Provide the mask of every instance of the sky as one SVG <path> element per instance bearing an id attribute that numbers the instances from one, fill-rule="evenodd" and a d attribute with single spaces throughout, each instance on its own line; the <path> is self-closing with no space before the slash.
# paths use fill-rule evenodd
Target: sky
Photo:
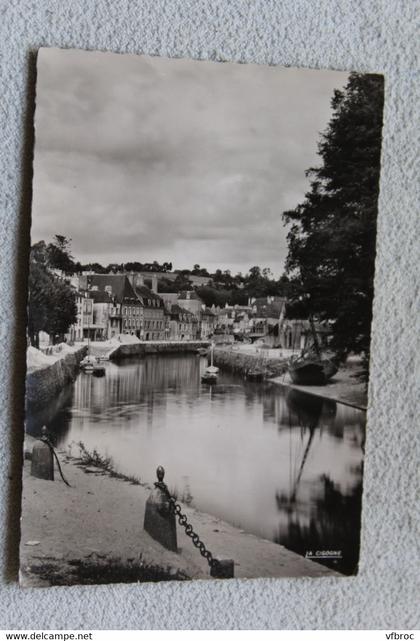
<path id="1" fill-rule="evenodd" d="M 217 268 L 246 273 L 251 266 L 269 267 L 276 276 L 282 275 L 287 251 L 286 230 L 281 213 L 301 203 L 309 186 L 304 170 L 320 163 L 316 145 L 331 116 L 330 102 L 334 89 L 341 89 L 347 82 L 348 72 L 306 70 L 258 65 L 199 61 L 45 48 L 38 53 L 35 131 L 34 183 L 32 213 L 32 243 L 42 239 L 49 243 L 55 233 L 71 237 L 73 256 L 81 262 L 172 262 L 174 269 L 191 268 L 195 263 L 212 271 Z"/>

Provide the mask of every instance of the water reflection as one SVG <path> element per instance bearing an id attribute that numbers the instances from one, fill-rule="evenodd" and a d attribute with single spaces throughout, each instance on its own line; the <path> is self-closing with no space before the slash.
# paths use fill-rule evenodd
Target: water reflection
<path id="1" fill-rule="evenodd" d="M 120 364 L 108 363 L 106 376 L 102 379 L 81 374 L 70 388 L 40 414 L 28 414 L 27 430 L 36 435 L 44 423 L 53 431 L 58 445 L 62 447 L 82 440 L 86 447 L 112 457 L 118 470 L 154 481 L 156 465 L 161 464 L 167 469 L 167 482 L 182 500 L 248 531 L 283 544 L 301 554 L 314 549 L 341 550 L 344 558 L 333 566 L 346 574 L 353 571 L 357 562 L 360 519 L 360 504 L 365 413 L 343 405 L 269 384 L 244 383 L 241 378 L 223 372 L 216 386 L 208 387 L 200 384 L 200 374 L 206 361 L 190 354 L 127 360 Z"/>

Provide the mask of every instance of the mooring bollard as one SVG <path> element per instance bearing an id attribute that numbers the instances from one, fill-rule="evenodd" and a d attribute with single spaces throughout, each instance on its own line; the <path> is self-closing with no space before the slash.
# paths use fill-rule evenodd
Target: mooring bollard
<path id="1" fill-rule="evenodd" d="M 166 548 L 177 553 L 177 538 L 175 514 L 171 508 L 170 500 L 167 494 L 160 486 L 163 481 L 165 472 L 163 467 L 159 466 L 157 469 L 157 475 L 158 481 L 155 486 L 146 502 L 144 522 L 144 530 L 157 541 Z"/>
<path id="2" fill-rule="evenodd" d="M 31 475 L 37 478 L 54 481 L 54 464 L 53 453 L 48 443 L 47 429 L 43 425 L 41 439 L 35 443 L 32 450 L 31 471 Z"/>
<path id="3" fill-rule="evenodd" d="M 181 505 L 171 495 L 167 486 L 163 481 L 165 472 L 163 467 L 159 466 L 156 471 L 158 480 L 155 484 L 155 488 L 146 503 L 146 507 L 144 523 L 144 528 L 153 538 L 172 551 L 177 551 L 176 526 L 176 516 L 179 523 L 185 530 L 186 535 L 191 538 L 193 544 L 206 560 L 210 568 L 210 575 L 214 578 L 225 579 L 234 577 L 234 561 L 230 559 L 219 560 L 215 558 L 202 541 L 189 522 L 186 515 L 182 513 Z M 174 546 L 170 548 L 168 543 Z M 173 520 L 168 517 L 172 516 Z"/>

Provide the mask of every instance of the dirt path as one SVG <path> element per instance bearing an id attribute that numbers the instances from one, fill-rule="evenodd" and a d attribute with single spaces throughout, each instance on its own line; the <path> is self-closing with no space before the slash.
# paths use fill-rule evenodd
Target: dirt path
<path id="1" fill-rule="evenodd" d="M 186 578 L 209 579 L 208 565 L 178 525 L 178 554 L 165 549 L 143 530 L 145 504 L 151 489 L 111 477 L 97 468 L 78 467 L 76 459 L 68 459 L 62 451 L 59 455 L 65 476 L 73 487 L 66 487 L 57 474 L 54 482 L 37 479 L 30 476 L 30 461 L 25 461 L 23 473 L 23 497 L 21 537 L 21 585 L 28 586 L 52 584 L 51 576 L 60 577 L 61 584 L 82 582 L 74 575 L 74 569 L 82 564 L 97 563 L 103 567 L 116 559 L 123 564 L 136 562 L 161 568 L 165 573 L 165 578 Z M 281 546 L 247 533 L 211 516 L 186 507 L 185 511 L 194 528 L 208 547 L 217 558 L 232 558 L 235 562 L 235 577 L 310 577 L 337 576 L 332 570 L 299 556 Z"/>

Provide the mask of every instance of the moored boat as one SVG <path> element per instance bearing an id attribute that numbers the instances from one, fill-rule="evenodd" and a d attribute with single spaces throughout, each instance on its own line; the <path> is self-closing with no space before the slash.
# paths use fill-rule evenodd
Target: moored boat
<path id="1" fill-rule="evenodd" d="M 95 366 L 95 361 L 92 357 L 88 355 L 81 361 L 80 362 L 79 366 L 82 371 L 87 372 L 92 372 Z"/>
<path id="2" fill-rule="evenodd" d="M 323 358 L 314 326 L 313 318 L 310 316 L 309 320 L 313 338 L 313 346 L 311 349 L 304 351 L 299 355 L 292 356 L 288 362 L 288 372 L 293 383 L 300 385 L 324 385 L 337 373 L 338 368 L 335 362 L 328 358 Z"/>
<path id="3" fill-rule="evenodd" d="M 218 376 L 218 368 L 216 367 L 208 366 L 204 372 L 201 377 L 201 382 L 206 383 L 213 383 L 217 382 Z"/>
<path id="4" fill-rule="evenodd" d="M 104 366 L 102 365 L 96 365 L 94 367 L 93 366 L 92 375 L 97 377 L 101 377 L 105 376 L 106 370 Z"/>
<path id="5" fill-rule="evenodd" d="M 213 383 L 217 382 L 218 375 L 219 371 L 218 367 L 214 366 L 213 361 L 213 357 L 214 345 L 212 344 L 210 352 L 210 364 L 205 370 L 201 376 L 201 382 L 206 383 Z"/>
<path id="6" fill-rule="evenodd" d="M 333 377 L 338 370 L 338 368 L 332 360 L 313 357 L 309 355 L 291 357 L 288 363 L 288 372 L 293 383 L 301 385 L 325 385 L 329 379 Z"/>
<path id="7" fill-rule="evenodd" d="M 79 364 L 80 369 L 85 373 L 88 373 L 93 375 L 99 377 L 105 376 L 106 371 L 105 366 L 100 364 L 99 358 L 96 359 L 89 355 L 87 355 Z"/>
<path id="8" fill-rule="evenodd" d="M 250 381 L 257 382 L 261 382 L 264 378 L 264 371 L 258 368 L 253 368 L 255 369 L 250 369 L 246 374 L 246 379 Z"/>

